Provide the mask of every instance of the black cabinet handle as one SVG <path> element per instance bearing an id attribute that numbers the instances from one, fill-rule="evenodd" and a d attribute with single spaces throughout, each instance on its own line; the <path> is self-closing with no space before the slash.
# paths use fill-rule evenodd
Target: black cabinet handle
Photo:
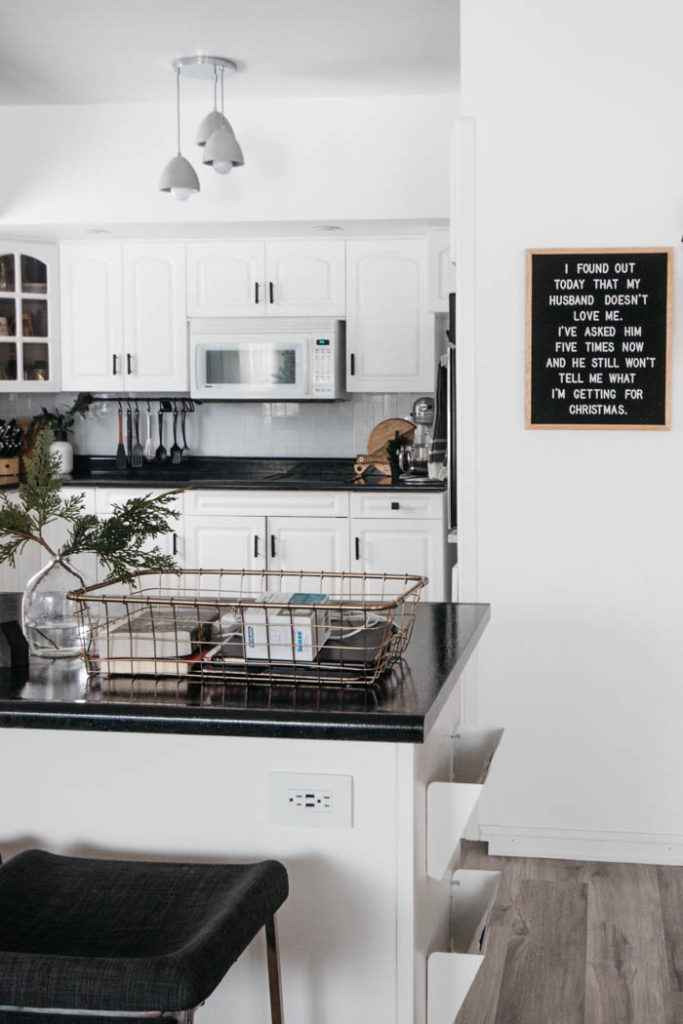
<path id="1" fill-rule="evenodd" d="M 258 535 L 254 535 L 254 556 L 256 559 L 259 555 L 259 539 Z"/>
<path id="2" fill-rule="evenodd" d="M 176 532 L 173 533 L 172 553 L 174 556 L 178 554 L 178 536 Z"/>
<path id="3" fill-rule="evenodd" d="M 359 537 L 355 537 L 355 558 L 356 560 L 360 560 L 360 541 Z"/>
<path id="4" fill-rule="evenodd" d="M 259 304 L 259 289 L 260 287 L 258 282 L 256 282 L 255 285 L 255 304 Z"/>
<path id="5" fill-rule="evenodd" d="M 129 354 L 126 355 L 127 365 L 127 371 L 128 375 L 132 374 L 132 356 Z"/>
<path id="6" fill-rule="evenodd" d="M 391 504 L 391 509 L 394 510 L 399 510 L 400 508 L 400 503 L 397 501 L 392 501 Z"/>
<path id="7" fill-rule="evenodd" d="M 116 354 L 113 354 L 112 361 L 113 359 L 112 366 L 112 371 L 113 375 L 117 375 L 118 372 L 117 365 L 118 358 Z"/>
<path id="8" fill-rule="evenodd" d="M 272 281 L 270 282 L 269 283 L 269 300 L 270 304 L 274 304 L 274 286 Z"/>
<path id="9" fill-rule="evenodd" d="M 351 376 L 355 375 L 355 354 L 351 352 L 350 357 L 350 374 Z"/>
<path id="10" fill-rule="evenodd" d="M 274 534 L 271 534 L 271 557 L 274 558 L 276 557 L 276 539 Z"/>

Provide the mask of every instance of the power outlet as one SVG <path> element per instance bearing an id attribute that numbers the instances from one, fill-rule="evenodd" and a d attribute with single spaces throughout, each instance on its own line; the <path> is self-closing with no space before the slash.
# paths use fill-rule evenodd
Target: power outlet
<path id="1" fill-rule="evenodd" d="M 289 789 L 288 802 L 291 808 L 306 810 L 318 813 L 332 813 L 334 806 L 333 796 L 331 790 L 319 790 L 313 789 L 310 791 L 299 789 Z"/>
<path id="2" fill-rule="evenodd" d="M 270 819 L 273 823 L 314 827 L 343 828 L 352 828 L 352 776 L 334 775 L 315 773 L 272 772 L 270 778 Z"/>

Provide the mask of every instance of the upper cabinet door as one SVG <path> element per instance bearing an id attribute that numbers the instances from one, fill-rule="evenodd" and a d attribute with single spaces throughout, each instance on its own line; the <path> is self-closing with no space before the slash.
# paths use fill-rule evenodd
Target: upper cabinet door
<path id="1" fill-rule="evenodd" d="M 121 246 L 117 243 L 97 243 L 93 244 L 63 245 L 60 250 L 60 268 L 62 308 L 62 390 L 69 391 L 123 390 L 124 386 L 122 277 Z"/>
<path id="2" fill-rule="evenodd" d="M 265 287 L 265 244 L 261 241 L 187 243 L 187 316 L 194 317 L 265 316 L 268 298 Z"/>
<path id="3" fill-rule="evenodd" d="M 284 239 L 266 243 L 266 264 L 267 314 L 277 316 L 317 316 L 344 317 L 346 308 L 345 283 L 345 242 L 340 240 L 292 240 Z"/>
<path id="4" fill-rule="evenodd" d="M 428 307 L 431 312 L 440 313 L 448 313 L 448 307 L 449 293 L 455 292 L 455 265 L 451 262 L 450 239 L 450 233 L 447 229 L 431 231 L 428 236 L 429 254 L 429 296 Z"/>
<path id="5" fill-rule="evenodd" d="M 26 244 L 0 241 L 0 391 L 24 392 L 29 391 L 56 391 L 60 389 L 59 324 L 59 294 L 56 246 Z"/>
<path id="6" fill-rule="evenodd" d="M 434 390 L 436 353 L 433 317 L 427 312 L 427 239 L 387 239 L 350 240 L 346 243 L 347 263 L 347 390 L 351 392 L 413 392 Z"/>
<path id="7" fill-rule="evenodd" d="M 125 389 L 130 392 L 155 391 L 186 391 L 188 387 L 188 353 L 185 302 L 185 244 L 166 243 L 124 243 L 123 250 L 124 337 L 125 341 L 124 366 Z"/>

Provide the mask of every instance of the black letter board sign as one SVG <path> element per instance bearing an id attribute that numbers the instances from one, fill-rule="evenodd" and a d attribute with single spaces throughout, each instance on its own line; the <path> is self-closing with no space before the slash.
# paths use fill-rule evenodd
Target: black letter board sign
<path id="1" fill-rule="evenodd" d="M 673 277 L 673 248 L 637 248 L 631 249 L 527 250 L 527 325 L 526 428 L 633 429 L 668 429 L 670 425 L 670 360 Z"/>

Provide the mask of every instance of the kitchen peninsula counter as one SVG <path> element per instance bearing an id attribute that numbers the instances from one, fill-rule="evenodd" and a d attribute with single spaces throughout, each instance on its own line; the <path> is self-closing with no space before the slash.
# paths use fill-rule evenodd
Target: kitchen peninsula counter
<path id="1" fill-rule="evenodd" d="M 426 1024 L 428 953 L 450 949 L 451 874 L 440 880 L 427 876 L 428 790 L 432 782 L 451 782 L 454 745 L 462 708 L 462 672 L 489 620 L 487 604 L 422 604 L 404 659 L 374 689 L 335 691 L 211 687 L 199 701 L 191 696 L 135 699 L 123 692 L 114 697 L 106 680 L 91 688 L 79 663 L 32 662 L 26 671 L 0 668 L 0 772 L 6 782 L 0 797 L 0 850 L 5 860 L 22 850 L 36 847 L 85 856 L 237 862 L 276 858 L 287 866 L 291 894 L 278 915 L 284 1002 L 288 1018 L 302 1024 L 343 1024 L 350 1019 L 378 1024 Z M 203 1024 L 264 1019 L 263 948 L 258 937 L 201 1009 Z M 329 794 L 340 817 L 333 822 L 325 809 L 296 811 L 291 793 L 298 787 Z M 17 618 L 19 595 L 0 596 L 0 622 Z"/>
<path id="2" fill-rule="evenodd" d="M 453 690 L 488 621 L 489 605 L 424 603 L 418 609 L 412 638 L 404 657 L 380 681 L 370 686 L 249 684 L 167 678 L 157 683 L 139 676 L 134 689 L 127 677 L 87 677 L 80 660 L 53 661 L 32 658 L 28 669 L 0 669 L 0 727 L 119 732 L 260 736 L 409 743 L 422 743 Z M 19 596 L 0 594 L 0 622 L 19 617 Z"/>

